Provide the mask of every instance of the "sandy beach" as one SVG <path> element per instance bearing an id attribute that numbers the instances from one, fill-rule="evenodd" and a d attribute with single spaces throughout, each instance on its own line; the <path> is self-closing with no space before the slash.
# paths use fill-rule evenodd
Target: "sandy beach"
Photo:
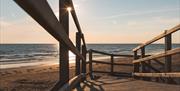
<path id="1" fill-rule="evenodd" d="M 58 73 L 59 69 L 59 66 L 57 65 L 39 65 L 41 66 L 37 66 L 23 67 L 19 68 L 3 69 L 0 72 L 0 91 L 25 91 L 24 89 L 26 89 L 26 91 L 34 91 L 33 89 L 37 89 L 39 91 L 38 89 L 41 89 L 41 91 L 44 91 L 49 89 L 50 88 L 58 81 L 59 77 Z M 73 76 L 74 74 L 74 65 L 72 62 L 70 65 L 70 76 Z"/>
<path id="2" fill-rule="evenodd" d="M 39 66 L 35 66 L 16 68 L 6 69 L 2 69 L 0 72 L 0 91 L 49 91 L 55 84 L 57 82 L 59 78 L 58 74 L 59 66 L 57 65 L 43 65 Z M 133 69 L 133 66 L 129 65 L 131 66 L 115 66 L 114 69 L 115 72 L 124 72 L 131 73 Z M 110 70 L 110 65 L 106 65 L 98 64 L 94 63 L 93 66 L 95 71 L 105 71 L 109 72 Z M 178 62 L 179 60 L 179 55 L 177 55 L 173 57 L 173 69 L 176 69 L 173 71 L 180 71 L 180 63 Z M 130 64 L 131 64 L 133 58 L 115 58 L 115 62 L 119 63 Z M 75 66 L 72 62 L 70 65 L 70 76 L 73 77 L 74 75 L 75 70 Z M 100 76 L 105 75 L 110 75 L 108 74 L 103 73 L 99 73 L 95 75 L 98 75 Z M 105 59 L 103 60 L 110 61 L 109 59 Z"/>

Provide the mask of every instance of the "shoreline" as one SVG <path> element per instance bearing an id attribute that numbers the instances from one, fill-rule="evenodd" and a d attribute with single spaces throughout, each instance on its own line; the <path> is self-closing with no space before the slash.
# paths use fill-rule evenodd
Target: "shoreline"
<path id="1" fill-rule="evenodd" d="M 0 69 L 14 69 L 18 68 L 31 67 L 35 66 L 48 65 L 58 65 L 59 63 L 59 59 L 57 58 L 47 58 L 49 59 L 44 59 L 37 61 L 39 60 L 36 60 L 28 62 L 13 63 L 1 64 L 0 65 Z M 102 55 L 98 56 L 94 56 L 94 58 L 99 60 L 100 58 L 100 60 L 109 58 L 109 57 Z M 74 64 L 75 63 L 75 59 L 70 59 L 69 62 L 69 64 Z"/>

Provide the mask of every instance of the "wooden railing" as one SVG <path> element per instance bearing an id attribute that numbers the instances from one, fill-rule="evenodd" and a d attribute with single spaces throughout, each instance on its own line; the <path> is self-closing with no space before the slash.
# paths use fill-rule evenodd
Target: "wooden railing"
<path id="1" fill-rule="evenodd" d="M 72 89 L 74 89 L 77 85 L 77 83 L 78 85 L 81 80 L 82 82 L 84 78 L 88 75 L 90 74 L 88 73 L 84 74 L 86 73 L 82 73 L 76 76 L 71 79 L 66 83 L 59 89 L 56 91 L 72 91 Z"/>
<path id="2" fill-rule="evenodd" d="M 83 34 L 77 17 L 74 6 L 72 0 L 59 0 L 59 22 L 58 20 L 53 12 L 51 8 L 46 0 L 13 0 L 23 9 L 35 20 L 49 33 L 60 43 L 60 63 L 59 76 L 60 74 L 59 82 L 53 87 L 51 91 L 58 91 L 62 89 L 63 89 L 63 91 L 67 90 L 68 91 L 75 87 L 75 86 L 79 86 L 81 81 L 83 81 L 87 73 L 86 72 L 86 54 L 87 52 L 86 45 L 84 37 L 84 34 Z M 69 7 L 73 8 L 72 9 L 70 12 L 72 16 L 78 31 L 76 34 L 76 46 L 73 44 L 69 37 L 69 13 L 66 9 Z M 76 76 L 70 80 L 69 79 L 69 54 L 68 56 L 69 50 L 75 54 L 76 56 Z M 82 72 L 81 70 L 82 67 Z"/>
<path id="3" fill-rule="evenodd" d="M 151 80 L 151 78 L 157 77 L 163 79 L 161 78 L 166 78 L 166 82 L 168 83 L 172 83 L 173 82 L 172 78 L 175 77 L 180 77 L 180 72 L 171 72 L 171 62 L 172 60 L 171 55 L 180 54 L 180 48 L 176 48 L 172 49 L 172 41 L 171 37 L 172 33 L 176 32 L 176 31 L 180 30 L 180 24 L 169 30 L 167 30 L 163 33 L 159 35 L 151 40 L 146 42 L 147 43 L 142 44 L 139 46 L 133 49 L 134 55 L 134 62 L 133 60 L 134 68 L 134 72 L 133 74 L 135 78 L 141 78 L 145 80 Z M 164 38 L 165 36 L 165 51 L 164 53 L 160 53 L 155 55 L 150 55 L 152 56 L 145 57 L 145 47 L 154 42 L 160 39 Z M 164 66 L 164 72 L 162 72 L 155 68 L 151 65 L 151 61 L 155 61 L 156 62 L 162 66 Z M 163 63 L 157 60 L 157 58 L 162 58 L 160 57 L 165 57 L 165 63 Z M 141 56 L 140 58 L 137 56 L 138 52 L 139 49 L 141 52 Z M 155 71 L 157 73 L 151 73 L 151 70 Z M 180 57 L 178 57 L 179 58 L 180 60 Z"/>
<path id="4" fill-rule="evenodd" d="M 94 77 L 93 73 L 108 73 L 112 74 L 115 73 L 114 70 L 114 65 L 129 66 L 134 66 L 130 64 L 125 64 L 115 63 L 114 61 L 114 57 L 133 57 L 133 55 L 124 55 L 109 53 L 103 52 L 91 49 L 89 51 L 89 63 L 88 61 L 89 65 L 89 73 L 92 80 Z M 110 72 L 102 71 L 97 71 L 93 70 L 93 63 L 104 64 L 110 65 Z M 97 55 L 97 53 L 102 55 L 109 56 L 110 56 L 110 62 L 105 61 L 107 62 L 95 60 L 93 58 L 93 53 L 96 53 Z"/>
<path id="5" fill-rule="evenodd" d="M 88 73 L 86 71 L 86 55 L 87 51 L 86 47 L 86 43 L 84 38 L 84 34 L 83 34 L 77 17 L 72 0 L 60 0 L 59 3 L 59 21 L 56 17 L 51 8 L 46 0 L 13 0 L 23 9 L 37 22 L 60 43 L 60 71 L 59 69 L 60 78 L 59 82 L 53 87 L 51 91 L 59 91 L 63 90 L 64 91 L 68 91 L 76 87 L 80 86 L 80 82 L 84 80 Z M 137 50 L 141 49 L 141 58 L 145 57 L 145 46 L 160 39 L 161 38 L 165 37 L 166 41 L 165 46 L 166 44 L 166 53 L 165 53 L 161 55 L 166 56 L 165 65 L 166 72 L 169 72 L 171 67 L 170 68 L 171 57 L 168 55 L 176 54 L 180 52 L 179 49 L 173 50 L 171 50 L 171 34 L 176 31 L 180 29 L 180 24 L 172 29 L 169 30 L 157 37 L 152 40 L 147 42 L 147 43 L 141 45 L 133 50 L 134 52 L 134 75 L 137 76 L 143 76 L 143 75 L 137 72 L 139 72 L 140 62 L 143 68 L 144 66 L 144 62 L 153 59 L 158 58 L 156 57 L 150 56 L 149 58 L 145 59 L 136 59 L 138 58 L 137 54 Z M 90 74 L 92 75 L 93 70 L 92 65 L 93 62 L 99 63 L 110 64 L 111 66 L 111 73 L 113 73 L 114 68 L 113 70 L 114 65 L 120 65 L 114 63 L 114 56 L 120 56 L 131 57 L 128 55 L 120 55 L 110 54 L 93 50 L 89 50 L 89 64 Z M 72 9 L 70 12 L 72 16 L 78 31 L 76 34 L 76 46 L 73 44 L 69 37 L 69 14 L 66 8 L 71 7 Z M 69 56 L 68 54 L 69 50 L 75 54 L 76 56 L 76 76 L 70 80 L 69 77 Z M 106 55 L 111 56 L 111 61 L 110 63 L 104 62 L 98 62 L 94 60 L 92 60 L 92 53 L 94 52 Z M 167 75 L 171 74 L 171 76 L 174 76 L 174 74 L 168 73 L 169 74 L 165 74 L 167 78 Z M 147 76 L 150 74 L 144 74 L 144 76 Z M 179 72 L 178 75 L 175 75 L 179 77 Z M 144 68 L 142 72 L 146 71 L 144 70 Z M 162 56 L 157 56 L 160 57 Z"/>

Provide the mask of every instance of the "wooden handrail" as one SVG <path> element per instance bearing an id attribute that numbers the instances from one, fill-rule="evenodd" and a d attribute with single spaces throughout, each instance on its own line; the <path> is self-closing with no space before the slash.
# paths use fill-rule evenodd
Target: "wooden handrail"
<path id="1" fill-rule="evenodd" d="M 146 42 L 133 49 L 134 55 L 134 62 L 133 60 L 134 67 L 134 71 L 133 75 L 136 80 L 136 78 L 138 79 L 140 78 L 144 80 L 150 81 L 152 77 L 157 77 L 161 79 L 161 77 L 165 77 L 165 82 L 167 83 L 171 83 L 174 81 L 168 78 L 171 77 L 180 77 L 180 73 L 167 73 L 172 71 L 172 55 L 176 54 L 180 54 L 180 48 L 176 48 L 172 49 L 172 33 L 176 32 L 176 31 L 180 30 L 180 24 L 176 26 L 169 30 L 167 30 L 163 33 L 159 35 L 158 36 L 153 38 L 153 39 Z M 156 41 L 162 38 L 165 38 L 165 51 L 164 53 L 160 53 L 146 57 L 144 56 L 145 54 L 145 47 L 150 44 L 151 44 Z M 161 71 L 155 68 L 151 65 L 151 62 L 152 60 L 163 66 L 164 70 L 165 73 L 160 73 L 158 72 L 162 72 Z M 156 60 L 158 58 L 162 58 L 160 57 L 165 57 L 164 63 L 162 63 Z M 137 55 L 139 49 L 141 51 L 141 55 L 140 59 Z M 150 73 L 151 69 L 152 70 L 159 73 L 154 73 Z"/>
<path id="2" fill-rule="evenodd" d="M 133 61 L 133 63 L 137 63 L 147 61 L 158 58 L 163 57 L 170 55 L 176 54 L 180 53 L 180 48 L 174 48 L 174 49 L 167 51 L 163 53 L 161 53 L 147 57 L 136 60 Z"/>
<path id="3" fill-rule="evenodd" d="M 107 72 L 105 73 L 109 73 L 113 74 L 114 72 L 114 65 L 129 66 L 134 66 L 131 64 L 115 63 L 114 61 L 114 57 L 117 56 L 129 57 L 133 57 L 133 55 L 121 55 L 109 53 L 99 51 L 91 49 L 87 52 L 89 52 L 89 63 L 88 61 L 89 65 L 89 70 L 91 79 L 94 79 L 93 72 L 97 72 L 98 71 L 94 71 L 93 68 L 93 63 L 105 64 L 110 65 L 110 72 Z M 105 55 L 110 56 L 110 62 L 99 61 L 93 60 L 92 55 L 94 54 L 92 53 L 97 53 Z"/>
<path id="4" fill-rule="evenodd" d="M 144 43 L 133 49 L 133 51 L 136 51 L 143 47 L 148 45 L 164 37 L 169 34 L 173 33 L 179 30 L 180 30 L 180 24 L 176 26 L 169 30 L 168 30 L 161 34 L 151 40 L 146 42 L 147 43 Z"/>
<path id="5" fill-rule="evenodd" d="M 73 0 L 68 0 L 70 1 L 70 5 L 72 9 L 71 12 L 72 16 L 78 31 L 79 32 L 82 34 L 82 31 L 77 17 L 75 10 L 74 5 L 72 1 Z"/>
<path id="6" fill-rule="evenodd" d="M 52 10 L 49 5 L 47 1 L 45 0 L 13 0 L 22 8 L 34 19 L 49 33 L 57 40 L 59 41 L 63 41 L 69 48 L 70 51 L 71 49 L 71 51 L 82 59 L 84 59 L 84 58 L 73 44 L 71 40 L 70 40 L 65 32 L 63 27 L 58 21 Z"/>
<path id="7" fill-rule="evenodd" d="M 71 12 L 73 18 L 76 26 L 78 30 L 77 36 L 78 38 L 76 48 L 70 39 L 67 32 L 65 29 L 67 30 L 69 21 L 66 17 L 68 17 L 68 15 L 66 15 L 60 19 L 61 21 L 61 22 L 58 21 L 55 15 L 46 0 L 13 0 L 23 9 L 37 22 L 49 33 L 57 40 L 62 43 L 63 46 L 67 46 L 65 52 L 68 52 L 68 50 L 72 51 L 76 56 L 77 59 L 78 57 L 78 61 L 80 64 L 80 59 L 84 60 L 83 61 L 83 68 L 86 68 L 86 61 L 85 57 L 87 52 L 85 40 L 84 36 L 81 30 L 79 22 L 73 5 L 72 0 L 67 0 L 71 2 L 67 2 L 61 1 L 60 3 L 62 7 L 58 7 L 60 8 L 59 10 L 63 12 L 67 13 L 66 11 L 62 10 L 61 9 L 65 7 L 65 3 L 68 3 L 73 9 Z M 71 89 L 76 85 L 82 81 L 83 81 L 82 77 L 83 78 L 87 75 L 85 70 L 83 70 L 82 74 L 79 74 L 72 79 L 70 80 L 69 79 L 69 75 L 68 73 L 65 77 L 64 75 L 65 80 L 61 80 L 60 78 L 61 83 L 57 83 L 55 87 L 53 87 L 52 91 L 69 91 L 69 89 Z M 62 73 L 63 69 L 65 69 L 65 71 L 69 71 L 69 70 L 67 66 L 59 66 L 63 68 L 61 68 L 61 73 L 60 77 L 62 77 L 63 74 Z M 68 62 L 68 57 L 68 56 L 61 55 L 61 57 L 67 58 L 67 59 L 62 60 L 64 61 L 64 60 Z M 83 51 L 81 49 L 81 38 L 83 42 Z M 77 69 L 79 72 L 80 73 L 81 69 Z M 62 22 L 62 20 L 65 18 L 64 22 Z M 68 80 L 70 81 L 67 83 L 66 83 Z M 62 84 L 63 85 L 63 84 L 65 85 L 61 87 Z M 63 28 L 63 24 L 65 24 L 64 26 Z M 64 52 L 63 50 L 62 54 Z M 81 50 L 82 51 L 82 55 L 81 52 Z M 60 16 L 61 18 L 61 13 Z M 60 90 L 59 89 L 60 87 Z"/>
<path id="8" fill-rule="evenodd" d="M 79 33 L 84 34 L 82 32 L 79 21 L 78 20 L 75 10 L 74 5 L 72 0 L 68 0 L 70 1 L 71 9 L 72 7 L 71 14 L 72 16 L 76 26 Z M 85 44 L 85 48 L 86 48 L 86 44 L 85 40 L 84 35 L 82 35 L 82 38 L 81 36 L 84 46 Z"/>
<path id="9" fill-rule="evenodd" d="M 97 63 L 106 64 L 112 64 L 111 62 L 106 62 L 100 61 L 92 60 L 93 63 Z M 122 64 L 118 63 L 113 63 L 114 64 L 112 65 L 117 65 L 130 66 L 134 66 L 131 64 L 124 64 L 120 63 Z"/>
<path id="10" fill-rule="evenodd" d="M 90 49 L 92 52 L 101 54 L 111 56 L 120 56 L 129 57 L 133 57 L 133 55 L 128 55 L 120 54 L 116 54 L 108 53 L 96 50 Z"/>
<path id="11" fill-rule="evenodd" d="M 85 78 L 89 73 L 84 74 L 86 73 L 81 73 L 81 74 L 76 76 L 69 80 L 69 82 L 68 82 L 61 87 L 58 91 L 72 91 L 73 88 L 75 88 L 76 84 L 80 82 L 82 79 L 83 78 Z"/>
<path id="12" fill-rule="evenodd" d="M 170 73 L 135 73 L 131 74 L 134 76 L 145 77 L 162 77 L 167 78 L 171 77 L 175 78 L 175 77 L 179 78 L 180 76 L 180 72 L 172 72 Z"/>

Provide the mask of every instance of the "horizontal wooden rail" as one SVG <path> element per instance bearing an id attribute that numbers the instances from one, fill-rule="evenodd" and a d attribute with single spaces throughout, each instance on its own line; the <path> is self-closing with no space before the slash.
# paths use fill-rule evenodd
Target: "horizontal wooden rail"
<path id="1" fill-rule="evenodd" d="M 73 44 L 71 40 L 69 38 L 65 32 L 65 31 L 63 27 L 59 22 L 54 14 L 47 1 L 45 0 L 13 0 L 20 6 L 33 18 L 49 33 L 57 40 L 59 41 L 63 41 L 68 47 L 71 51 L 82 59 L 84 59 L 84 58 Z"/>
<path id="2" fill-rule="evenodd" d="M 112 54 L 99 51 L 95 50 L 93 50 L 91 49 L 92 52 L 101 54 L 106 55 L 107 55 L 111 56 Z"/>
<path id="3" fill-rule="evenodd" d="M 133 55 L 129 55 L 117 54 L 108 53 L 95 50 L 93 50 L 91 49 L 92 52 L 101 54 L 111 56 L 118 56 L 129 57 L 133 57 Z"/>
<path id="4" fill-rule="evenodd" d="M 147 61 L 158 58 L 163 57 L 170 55 L 176 54 L 180 53 L 180 48 L 174 48 L 174 49 L 167 51 L 163 53 L 158 54 L 147 57 L 136 60 L 133 61 L 133 63 L 139 63 L 140 62 Z"/>
<path id="5" fill-rule="evenodd" d="M 132 73 L 124 72 L 113 72 L 114 77 L 116 75 L 117 76 L 121 76 L 122 77 L 123 76 L 128 77 L 126 76 L 131 77 L 132 77 Z M 103 71 L 92 71 L 95 73 L 110 73 L 111 75 L 111 72 Z"/>
<path id="6" fill-rule="evenodd" d="M 74 5 L 72 1 L 73 0 L 68 0 L 70 1 L 70 5 L 72 9 L 71 12 L 72 16 L 78 31 L 79 32 L 82 34 L 82 31 L 77 17 L 75 10 Z"/>
<path id="7" fill-rule="evenodd" d="M 93 70 L 92 72 L 97 73 L 109 73 L 111 72 L 105 71 L 97 71 Z"/>
<path id="8" fill-rule="evenodd" d="M 169 30 L 168 30 L 161 34 L 151 40 L 146 42 L 147 43 L 142 44 L 137 47 L 132 50 L 135 51 L 136 51 L 143 47 L 152 43 L 164 37 L 169 34 L 173 33 L 179 30 L 180 30 L 180 24 L 176 26 Z"/>
<path id="9" fill-rule="evenodd" d="M 79 33 L 83 34 L 81 29 L 80 24 L 78 20 L 74 6 L 73 1 L 72 0 L 68 0 L 70 1 L 71 9 L 72 7 L 71 13 L 76 26 Z M 82 39 L 83 43 L 85 46 L 86 49 L 86 44 L 85 40 L 84 35 L 82 35 Z"/>
<path id="10" fill-rule="evenodd" d="M 179 78 L 180 76 L 180 72 L 175 72 L 171 73 L 133 73 L 133 76 L 146 77 L 159 77 L 170 78 L 168 77 Z"/>
<path id="11" fill-rule="evenodd" d="M 82 79 L 86 77 L 89 73 L 83 74 L 85 73 L 81 73 L 81 74 L 76 76 L 69 80 L 69 82 L 68 82 L 61 87 L 58 91 L 72 91 L 73 88 L 75 88 L 76 84 L 80 82 L 81 82 Z"/>
<path id="12" fill-rule="evenodd" d="M 13 0 L 23 9 L 38 23 L 49 33 L 58 41 L 60 42 L 60 49 L 62 49 L 60 53 L 61 53 L 60 56 L 60 80 L 51 90 L 52 91 L 70 91 L 82 81 L 84 81 L 84 79 L 87 75 L 89 73 L 86 73 L 86 54 L 87 52 L 86 45 L 83 33 L 82 33 L 78 19 L 73 5 L 72 0 L 60 0 L 59 3 L 59 11 L 60 13 L 59 22 L 52 10 L 47 1 L 48 0 Z M 68 50 L 72 51 L 76 56 L 77 59 L 76 62 L 80 63 L 81 60 L 82 58 L 82 73 L 80 69 L 76 69 L 76 73 L 79 72 L 78 75 L 73 78 L 74 79 L 69 80 L 69 76 L 68 57 Z M 68 16 L 69 18 L 68 12 L 63 8 L 67 8 L 69 6 L 74 9 L 71 12 L 73 18 L 76 26 L 78 30 L 77 37 L 76 48 L 70 39 L 68 35 L 69 35 L 69 21 Z M 83 42 L 82 50 L 81 49 L 81 38 Z M 78 65 L 77 65 L 75 66 L 80 68 L 80 64 Z"/>
<path id="13" fill-rule="evenodd" d="M 92 60 L 93 63 L 97 63 L 106 64 L 112 64 L 112 63 L 108 62 L 98 61 Z M 114 64 L 112 65 L 116 65 L 129 66 L 134 66 L 131 64 L 123 64 L 117 63 L 113 63 Z"/>

